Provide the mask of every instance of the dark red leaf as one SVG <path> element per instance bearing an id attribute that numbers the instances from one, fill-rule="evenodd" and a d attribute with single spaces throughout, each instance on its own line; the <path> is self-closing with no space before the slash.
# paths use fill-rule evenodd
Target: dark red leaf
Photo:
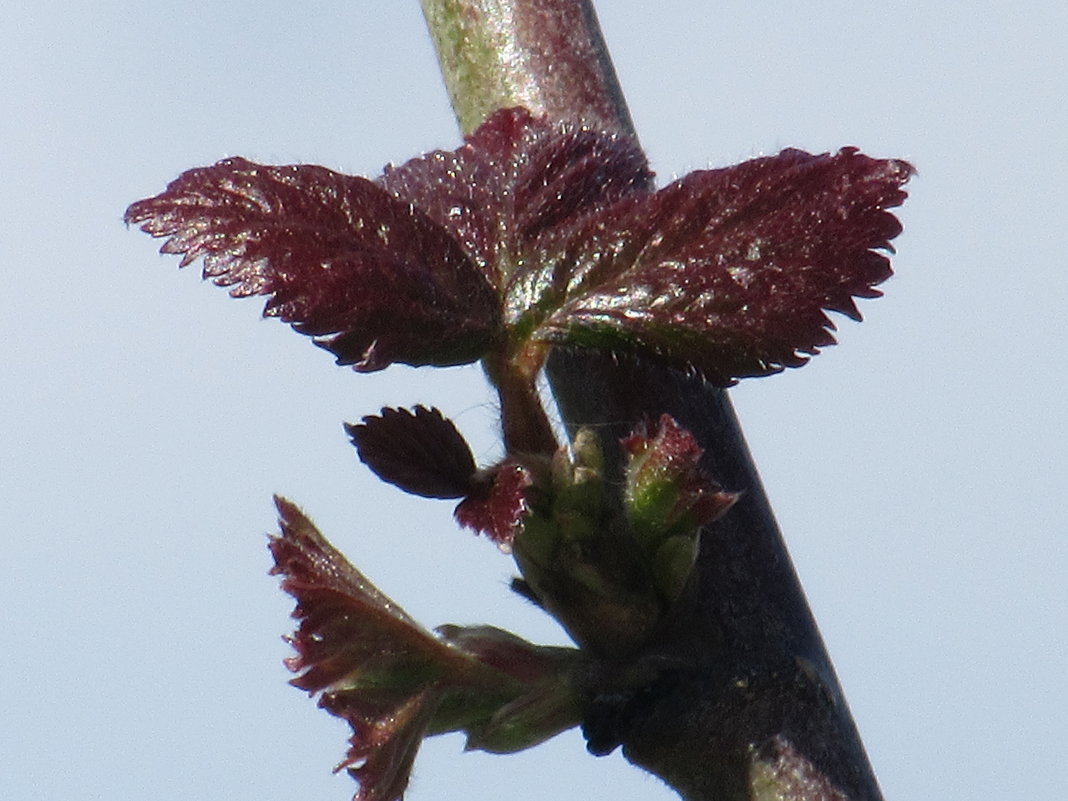
<path id="1" fill-rule="evenodd" d="M 476 485 L 467 497 L 455 509 L 455 517 L 461 525 L 485 534 L 503 548 L 509 548 L 519 525 L 528 509 L 525 491 L 533 482 L 528 470 L 512 460 L 506 460 L 497 466 Z"/>
<path id="2" fill-rule="evenodd" d="M 412 409 L 383 408 L 380 416 L 365 416 L 360 424 L 346 424 L 345 427 L 358 451 L 361 460 L 380 478 L 412 494 L 430 498 L 462 498 L 471 490 L 476 467 L 470 448 L 453 423 L 442 415 L 436 408 L 428 409 L 420 405 Z"/>
<path id="3" fill-rule="evenodd" d="M 182 255 L 182 266 L 204 257 L 204 275 L 236 296 L 269 295 L 264 315 L 278 317 L 334 353 L 340 362 L 362 371 L 378 370 L 392 363 L 451 365 L 478 360 L 495 331 L 499 305 L 492 287 L 452 237 L 420 211 L 364 178 L 346 176 L 315 165 L 262 166 L 237 157 L 181 174 L 162 194 L 130 205 L 125 218 L 156 237 L 169 237 L 160 251 Z"/>
<path id="4" fill-rule="evenodd" d="M 422 209 L 431 219 L 448 229 L 482 267 L 491 281 L 500 288 L 518 264 L 516 258 L 537 234 L 629 195 L 646 190 L 652 178 L 643 152 L 633 139 L 533 117 L 525 108 L 511 108 L 492 113 L 458 151 L 437 151 L 386 170 L 380 182 L 388 191 Z"/>
<path id="5" fill-rule="evenodd" d="M 886 252 L 901 226 L 887 210 L 901 203 L 912 167 L 901 161 L 871 159 L 850 148 L 820 156 L 792 150 L 725 169 L 695 172 L 657 192 L 651 191 L 651 174 L 638 144 L 626 137 L 536 118 L 521 107 L 496 111 L 455 151 L 438 151 L 386 170 L 377 183 L 312 166 L 264 167 L 237 158 L 183 174 L 160 195 L 131 205 L 126 219 L 167 240 L 162 250 L 183 255 L 183 265 L 204 256 L 205 275 L 237 295 L 270 295 L 265 314 L 281 317 L 360 370 L 375 370 L 392 363 L 447 365 L 474 361 L 501 339 L 503 323 L 518 344 L 528 341 L 642 351 L 673 365 L 696 369 L 718 384 L 802 364 L 822 347 L 835 343 L 829 310 L 860 319 L 854 298 L 879 296 L 874 287 L 891 274 Z"/>
<path id="6" fill-rule="evenodd" d="M 891 250 L 890 241 L 902 228 L 886 209 L 899 205 L 905 197 L 902 187 L 913 171 L 904 161 L 871 159 L 848 147 L 835 154 L 812 155 L 794 149 L 725 169 L 695 172 L 653 194 L 626 198 L 582 220 L 570 230 L 551 231 L 541 246 L 569 270 L 560 305 L 541 322 L 533 337 L 547 341 L 651 353 L 662 361 L 696 369 L 711 381 L 725 385 L 742 376 L 763 375 L 805 363 L 807 355 L 835 342 L 825 309 L 860 318 L 853 298 L 879 296 L 874 286 L 891 275 L 888 258 L 877 250 Z"/>

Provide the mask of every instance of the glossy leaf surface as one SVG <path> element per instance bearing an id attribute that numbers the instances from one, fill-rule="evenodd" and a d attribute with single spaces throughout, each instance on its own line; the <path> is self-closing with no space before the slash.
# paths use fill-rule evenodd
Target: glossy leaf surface
<path id="1" fill-rule="evenodd" d="M 377 370 L 393 362 L 441 366 L 475 361 L 493 350 L 516 356 L 531 342 L 633 351 L 701 374 L 718 385 L 799 365 L 835 340 L 828 310 L 860 319 L 854 299 L 879 296 L 876 286 L 891 274 L 887 252 L 901 225 L 887 210 L 901 203 L 912 168 L 903 161 L 870 159 L 851 148 L 817 156 L 793 149 L 724 169 L 697 171 L 655 192 L 644 156 L 634 141 L 618 135 L 536 118 L 522 108 L 494 112 L 456 151 L 437 151 L 388 169 L 376 182 L 312 166 L 267 167 L 236 158 L 184 173 L 158 196 L 132 204 L 125 219 L 166 240 L 162 251 L 182 254 L 183 265 L 203 256 L 205 275 L 237 295 L 268 294 L 267 315 L 280 317 L 359 370 Z M 544 347 L 525 350 L 544 359 Z"/>
<path id="2" fill-rule="evenodd" d="M 522 278 L 538 266 L 528 260 L 531 245 L 542 232 L 570 223 L 588 213 L 634 193 L 645 191 L 652 178 L 642 151 L 631 139 L 536 118 L 523 108 L 511 108 L 495 112 L 455 151 L 436 151 L 385 171 L 380 184 L 397 197 L 410 202 L 447 230 L 486 271 L 487 277 L 501 290 L 509 280 Z"/>
<path id="3" fill-rule="evenodd" d="M 655 193 L 622 201 L 578 223 L 560 245 L 570 269 L 562 303 L 542 321 L 533 336 L 550 341 L 639 352 L 681 367 L 696 369 L 712 382 L 725 385 L 742 376 L 763 375 L 803 364 L 808 356 L 835 342 L 827 309 L 860 319 L 854 298 L 879 296 L 874 287 L 891 275 L 888 257 L 877 250 L 890 250 L 890 240 L 900 232 L 900 224 L 886 209 L 900 204 L 906 195 L 901 189 L 912 168 L 900 161 L 870 159 L 849 148 L 836 154 L 811 155 L 794 149 L 724 169 L 695 172 Z"/>
<path id="4" fill-rule="evenodd" d="M 498 305 L 492 288 L 453 238 L 409 203 L 398 200 L 367 179 L 343 175 L 315 165 L 263 166 L 236 157 L 183 173 L 159 195 L 130 205 L 125 218 L 154 236 L 167 238 L 161 252 L 182 254 L 182 266 L 204 257 L 204 275 L 236 296 L 269 295 L 264 315 L 278 317 L 335 354 L 339 363 L 364 371 L 378 370 L 395 361 L 415 365 L 449 365 L 474 361 L 482 355 L 495 329 Z"/>

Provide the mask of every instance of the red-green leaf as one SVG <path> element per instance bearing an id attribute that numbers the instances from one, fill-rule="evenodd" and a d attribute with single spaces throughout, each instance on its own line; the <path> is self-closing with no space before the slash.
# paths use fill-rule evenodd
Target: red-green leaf
<path id="1" fill-rule="evenodd" d="M 876 251 L 891 250 L 890 241 L 902 228 L 888 209 L 901 204 L 912 167 L 901 161 L 871 159 L 847 147 L 836 154 L 811 155 L 794 149 L 725 169 L 695 172 L 653 194 L 627 198 L 577 222 L 570 230 L 554 230 L 542 245 L 569 271 L 558 307 L 541 322 L 533 338 L 578 345 L 652 353 L 661 361 L 694 368 L 716 383 L 729 384 L 737 377 L 766 374 L 805 363 L 807 355 L 835 342 L 826 309 L 860 319 L 853 298 L 879 296 L 874 286 L 891 275 L 888 257 Z"/>
<path id="2" fill-rule="evenodd" d="M 270 573 L 282 576 L 282 588 L 296 598 L 295 618 L 300 622 L 291 642 L 298 654 L 285 662 L 299 676 L 290 683 L 313 694 L 320 693 L 319 706 L 348 722 L 353 729 L 349 750 L 337 770 L 346 769 L 360 784 L 354 801 L 395 801 L 402 796 L 421 740 L 427 735 L 460 730 L 467 732 L 469 747 L 505 752 L 529 747 L 581 721 L 584 699 L 576 691 L 576 674 L 586 671 L 578 651 L 534 645 L 494 628 L 442 626 L 440 639 L 420 627 L 333 548 L 295 505 L 276 497 L 282 532 L 269 542 L 275 565 Z"/>
<path id="3" fill-rule="evenodd" d="M 682 427 L 668 414 L 663 414 L 655 427 L 640 425 L 634 433 L 622 440 L 621 444 L 626 455 L 624 487 L 624 503 L 635 534 L 644 541 L 665 539 L 681 529 L 684 534 L 687 529 L 694 530 L 715 520 L 728 510 L 738 498 L 737 493 L 725 492 L 701 470 L 699 463 L 703 451 L 691 433 Z"/>
<path id="4" fill-rule="evenodd" d="M 346 176 L 315 165 L 262 166 L 237 157 L 181 174 L 162 194 L 132 204 L 125 217 L 155 237 L 169 237 L 160 251 L 182 255 L 182 266 L 204 257 L 204 276 L 230 289 L 232 296 L 269 295 L 265 315 L 278 317 L 334 353 L 339 362 L 367 372 L 394 363 L 447 365 L 471 362 L 481 357 L 495 331 L 499 305 L 492 287 L 450 234 L 420 211 L 364 178 Z"/>
<path id="5" fill-rule="evenodd" d="M 484 750 L 496 753 L 510 753 L 530 747 L 580 723 L 587 701 L 575 678 L 586 671 L 581 653 L 575 649 L 533 645 L 511 633 L 491 626 L 462 627 L 447 625 L 436 629 L 444 640 L 521 683 L 525 689 L 483 720 L 466 728 L 468 736 L 467 748 Z"/>
<path id="6" fill-rule="evenodd" d="M 395 603 L 380 591 L 322 536 L 312 523 L 294 504 L 277 497 L 282 534 L 270 540 L 270 548 L 276 564 L 271 573 L 283 576 L 282 588 L 297 600 L 294 617 L 301 621 L 292 643 L 298 654 L 286 663 L 292 671 L 301 674 L 290 683 L 311 693 L 335 688 L 358 680 L 361 671 L 372 670 L 376 659 L 385 652 L 394 661 L 408 660 L 440 675 L 461 658 L 422 628 Z"/>
<path id="7" fill-rule="evenodd" d="M 447 419 L 435 408 L 428 409 L 420 405 L 412 409 L 383 408 L 380 416 L 365 416 L 359 425 L 344 425 L 363 462 L 381 479 L 415 495 L 437 499 L 462 498 L 472 489 L 476 466 L 470 448 L 453 423 Z"/>
<path id="8" fill-rule="evenodd" d="M 338 768 L 346 768 L 361 785 L 355 801 L 393 801 L 402 795 L 415 754 L 440 698 L 439 682 L 451 673 L 462 676 L 476 663 L 426 632 L 333 548 L 296 506 L 282 499 L 276 499 L 283 534 L 269 540 L 275 566 L 270 573 L 283 576 L 282 587 L 298 601 L 293 615 L 301 622 L 291 642 L 298 654 L 285 662 L 291 671 L 301 674 L 290 683 L 313 694 L 322 691 L 320 706 L 350 722 L 353 732 L 350 751 Z"/>

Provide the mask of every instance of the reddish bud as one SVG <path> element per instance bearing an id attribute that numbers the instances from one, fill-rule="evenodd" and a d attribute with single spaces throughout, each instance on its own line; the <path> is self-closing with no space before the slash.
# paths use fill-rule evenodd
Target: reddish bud
<path id="1" fill-rule="evenodd" d="M 737 500 L 737 494 L 722 491 L 699 467 L 702 450 L 690 432 L 678 425 L 670 415 L 663 414 L 653 432 L 644 425 L 621 442 L 627 455 L 625 499 L 628 516 L 637 536 L 644 542 L 661 541 L 676 533 L 691 533 L 722 515 Z"/>

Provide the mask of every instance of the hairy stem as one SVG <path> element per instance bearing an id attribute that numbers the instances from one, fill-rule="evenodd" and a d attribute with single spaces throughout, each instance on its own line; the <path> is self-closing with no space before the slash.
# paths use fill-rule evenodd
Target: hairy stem
<path id="1" fill-rule="evenodd" d="M 536 387 L 536 373 L 524 369 L 522 364 L 518 365 L 505 353 L 494 353 L 483 360 L 484 369 L 491 382 L 497 389 L 501 406 L 502 431 L 506 453 L 510 455 L 539 455 L 551 457 L 558 445 Z"/>
<path id="2" fill-rule="evenodd" d="M 668 413 L 693 433 L 705 450 L 704 467 L 727 489 L 745 491 L 741 501 L 703 534 L 693 607 L 664 630 L 656 646 L 665 657 L 685 653 L 688 667 L 664 671 L 655 684 L 634 698 L 606 700 L 584 725 L 591 749 L 603 754 L 620 744 L 629 760 L 659 775 L 689 801 L 879 801 L 882 797 L 787 552 L 726 392 L 654 364 L 633 362 L 594 352 L 554 351 L 546 368 L 566 424 L 573 429 L 588 424 L 601 433 L 608 464 L 619 464 L 618 441 L 639 421 Z M 470 132 L 488 113 L 500 107 L 522 105 L 555 118 L 632 134 L 631 123 L 589 0 L 421 0 L 451 98 L 463 131 Z"/>

